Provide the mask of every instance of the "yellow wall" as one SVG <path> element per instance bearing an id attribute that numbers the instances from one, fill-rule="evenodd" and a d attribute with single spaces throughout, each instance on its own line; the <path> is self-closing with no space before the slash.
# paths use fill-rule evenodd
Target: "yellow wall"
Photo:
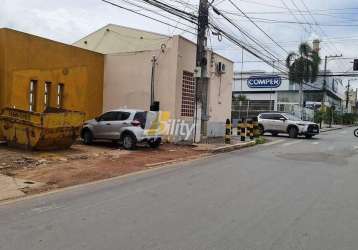
<path id="1" fill-rule="evenodd" d="M 37 90 L 36 111 L 41 113 L 44 109 L 44 96 L 45 82 L 51 82 L 51 88 L 50 103 L 52 107 L 56 107 L 57 101 L 57 85 L 60 83 L 64 84 L 64 97 L 63 101 L 65 109 L 85 112 L 87 118 L 92 118 L 98 115 L 102 112 L 103 100 L 103 84 L 104 56 L 100 54 L 57 42 L 8 29 L 0 29 L 0 108 L 7 107 L 14 107 L 25 110 L 29 110 L 29 89 L 31 80 L 37 80 Z"/>

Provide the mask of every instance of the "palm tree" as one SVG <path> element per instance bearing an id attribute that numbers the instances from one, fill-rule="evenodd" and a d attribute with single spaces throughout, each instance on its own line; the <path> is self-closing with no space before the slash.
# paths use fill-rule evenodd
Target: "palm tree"
<path id="1" fill-rule="evenodd" d="M 299 47 L 299 53 L 291 52 L 288 56 L 286 60 L 286 65 L 289 70 L 289 79 L 290 83 L 295 83 L 299 85 L 299 104 L 301 116 L 302 119 L 303 97 L 303 85 L 308 83 L 308 81 L 312 83 L 316 81 L 319 70 L 319 66 L 321 62 L 321 59 L 317 51 L 313 50 L 308 43 L 302 43 Z"/>

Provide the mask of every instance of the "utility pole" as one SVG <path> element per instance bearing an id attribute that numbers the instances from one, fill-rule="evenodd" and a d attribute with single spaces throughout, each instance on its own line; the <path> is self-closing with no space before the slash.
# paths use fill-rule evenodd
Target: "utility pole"
<path id="1" fill-rule="evenodd" d="M 199 132 L 201 137 L 206 135 L 206 129 L 208 118 L 207 98 L 208 92 L 207 65 L 208 64 L 206 47 L 207 45 L 207 34 L 209 23 L 209 5 L 208 0 L 200 0 L 199 6 L 198 25 L 197 45 L 196 64 L 196 88 L 195 115 L 194 119 L 195 127 L 194 141 L 199 142 L 198 134 Z M 198 124 L 200 119 L 200 129 L 199 131 Z"/>
<path id="2" fill-rule="evenodd" d="M 325 56 L 324 73 L 323 91 L 322 103 L 321 106 L 324 107 L 327 96 L 327 69 L 328 59 L 331 58 L 336 58 L 344 56 L 341 54 L 342 55 Z"/>
<path id="3" fill-rule="evenodd" d="M 155 71 L 157 60 L 157 59 L 154 55 L 151 61 L 152 63 L 151 81 L 151 89 L 150 106 L 152 107 L 155 101 L 155 89 L 154 85 L 155 81 Z"/>
<path id="4" fill-rule="evenodd" d="M 350 99 L 349 101 L 350 97 L 350 81 L 352 80 L 348 80 L 347 90 L 346 101 L 346 109 L 348 110 L 349 103 Z"/>
<path id="5" fill-rule="evenodd" d="M 358 88 L 356 89 L 355 98 L 355 104 L 356 112 L 357 114 L 358 102 Z"/>
<path id="6" fill-rule="evenodd" d="M 328 56 L 325 56 L 324 70 L 324 74 L 323 89 L 323 94 L 321 107 L 323 108 L 325 104 L 326 97 L 326 93 L 327 77 L 327 66 Z"/>

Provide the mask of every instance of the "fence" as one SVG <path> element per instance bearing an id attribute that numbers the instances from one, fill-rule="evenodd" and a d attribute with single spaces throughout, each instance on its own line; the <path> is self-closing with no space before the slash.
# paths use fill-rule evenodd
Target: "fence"
<path id="1" fill-rule="evenodd" d="M 253 101 L 251 100 L 241 101 L 235 100 L 233 101 L 232 112 L 232 117 L 234 121 L 240 120 L 242 118 L 249 118 L 254 117 L 263 112 L 273 111 L 274 109 L 274 101 L 265 101 L 257 100 Z"/>
<path id="2" fill-rule="evenodd" d="M 251 100 L 240 101 L 238 100 L 233 100 L 232 113 L 232 117 L 233 125 L 237 127 L 237 122 L 242 118 L 250 118 L 255 117 L 264 112 L 274 112 L 275 108 L 275 101 Z M 279 112 L 289 113 L 298 117 L 301 117 L 301 110 L 298 105 L 286 104 L 279 104 Z M 310 121 L 314 121 L 314 114 L 315 116 L 314 110 L 306 108 L 302 108 L 302 114 L 303 120 Z"/>

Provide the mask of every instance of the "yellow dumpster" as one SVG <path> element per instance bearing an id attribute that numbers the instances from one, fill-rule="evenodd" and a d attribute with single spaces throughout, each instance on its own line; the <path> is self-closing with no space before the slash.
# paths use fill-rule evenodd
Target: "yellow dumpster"
<path id="1" fill-rule="evenodd" d="M 69 148 L 75 141 L 79 134 L 85 118 L 85 114 L 81 112 L 53 109 L 49 109 L 42 113 L 38 113 L 32 112 L 9 108 L 5 108 L 0 113 L 0 139 L 5 140 L 9 146 L 14 146 L 28 149 L 39 150 L 53 150 Z"/>

